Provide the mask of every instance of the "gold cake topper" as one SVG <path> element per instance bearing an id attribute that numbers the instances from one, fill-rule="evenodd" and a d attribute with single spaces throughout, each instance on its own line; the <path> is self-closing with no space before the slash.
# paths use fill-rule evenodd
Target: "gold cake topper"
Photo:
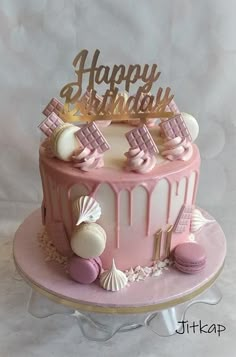
<path id="1" fill-rule="evenodd" d="M 171 89 L 168 87 L 164 90 L 160 87 L 157 91 L 156 96 L 150 94 L 153 85 L 158 79 L 160 75 L 157 64 L 150 65 L 146 64 L 143 67 L 138 64 L 126 66 L 122 64 L 120 65 L 115 65 L 111 68 L 108 66 L 98 65 L 98 59 L 101 52 L 97 49 L 94 53 L 91 64 L 91 66 L 87 66 L 88 50 L 84 49 L 74 59 L 73 64 L 77 77 L 76 81 L 68 83 L 61 89 L 60 96 L 65 99 L 65 103 L 63 111 L 61 114 L 62 119 L 67 122 L 103 120 L 110 120 L 115 121 L 137 119 L 144 121 L 149 118 L 169 118 L 174 114 L 170 111 L 166 111 L 166 108 L 174 97 L 171 93 Z M 103 96 L 98 95 L 95 85 L 99 85 L 103 83 L 108 84 L 108 88 Z M 143 85 L 139 87 L 135 95 L 128 95 L 131 86 L 138 81 L 142 81 Z M 120 92 L 117 86 L 124 82 L 127 98 Z M 83 82 L 85 74 L 89 76 L 87 89 L 83 91 Z"/>

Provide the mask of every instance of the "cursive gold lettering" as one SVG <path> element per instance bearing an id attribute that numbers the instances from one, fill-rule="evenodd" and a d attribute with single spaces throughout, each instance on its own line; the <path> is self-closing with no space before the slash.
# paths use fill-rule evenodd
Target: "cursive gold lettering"
<path id="1" fill-rule="evenodd" d="M 152 108 L 154 100 L 154 96 L 150 95 L 145 95 L 142 99 L 141 101 L 140 108 L 141 111 L 146 112 L 144 111 L 151 112 L 152 110 Z"/>
<path id="2" fill-rule="evenodd" d="M 109 67 L 107 66 L 99 66 L 97 69 L 95 77 L 95 81 L 97 84 L 101 84 L 103 82 L 107 83 L 108 85 L 110 82 L 109 78 L 108 80 L 109 71 Z"/>
<path id="3" fill-rule="evenodd" d="M 111 74 L 110 81 L 110 89 L 113 90 L 115 84 L 120 84 L 124 80 L 125 74 L 125 66 L 123 65 L 114 65 L 113 70 Z"/>
<path id="4" fill-rule="evenodd" d="M 74 58 L 73 65 L 77 76 L 77 80 L 67 84 L 61 89 L 60 96 L 65 99 L 66 106 L 62 117 L 74 121 L 79 109 L 81 117 L 91 120 L 102 120 L 101 117 L 104 116 L 104 120 L 112 119 L 116 120 L 123 115 L 126 118 L 139 118 L 143 120 L 147 118 L 163 117 L 166 118 L 172 116 L 173 112 L 166 112 L 166 106 L 170 103 L 173 98 L 169 86 L 164 90 L 160 87 L 155 96 L 151 95 L 150 91 L 153 85 L 158 79 L 160 75 L 157 64 L 150 66 L 146 63 L 143 67 L 138 64 L 134 64 L 130 65 L 126 68 L 123 64 L 115 65 L 111 69 L 109 66 L 99 65 L 98 63 L 100 52 L 97 48 L 94 53 L 90 65 L 88 62 L 88 50 L 84 49 Z M 127 92 L 129 92 L 131 85 L 135 84 L 138 80 L 144 82 L 138 89 L 135 95 L 126 98 L 120 94 L 116 85 L 123 83 Z M 98 96 L 95 86 L 102 83 L 108 84 L 109 88 L 102 97 Z M 83 96 L 81 96 L 83 89 L 84 75 L 88 76 L 88 85 L 87 90 Z M 73 104 L 75 109 L 69 109 L 69 104 Z"/>
<path id="5" fill-rule="evenodd" d="M 162 72 L 158 72 L 157 69 L 158 68 L 157 64 L 153 64 L 151 68 L 151 70 L 149 76 L 148 75 L 149 65 L 145 64 L 143 71 L 143 73 L 141 79 L 145 84 L 143 87 L 143 92 L 149 92 L 151 89 L 154 82 L 157 81 L 161 73 Z"/>

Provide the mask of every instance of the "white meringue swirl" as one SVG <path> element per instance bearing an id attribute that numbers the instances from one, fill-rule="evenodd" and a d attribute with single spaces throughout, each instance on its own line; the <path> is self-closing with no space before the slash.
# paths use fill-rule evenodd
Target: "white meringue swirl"
<path id="1" fill-rule="evenodd" d="M 103 272 L 100 277 L 100 284 L 103 289 L 114 292 L 120 290 L 126 286 L 128 282 L 128 280 L 124 272 L 116 268 L 114 258 L 113 260 L 111 269 Z"/>

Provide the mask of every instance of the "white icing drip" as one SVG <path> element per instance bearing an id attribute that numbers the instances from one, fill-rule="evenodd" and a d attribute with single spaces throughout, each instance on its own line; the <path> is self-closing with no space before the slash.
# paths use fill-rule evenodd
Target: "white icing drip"
<path id="1" fill-rule="evenodd" d="M 100 283 L 103 289 L 110 291 L 118 291 L 126 286 L 128 282 L 128 280 L 125 274 L 126 273 L 124 273 L 116 268 L 114 258 L 113 260 L 111 269 L 102 273 L 100 277 Z"/>
<path id="2" fill-rule="evenodd" d="M 100 217 L 101 215 L 101 208 L 98 202 L 93 198 L 89 196 L 81 196 L 81 197 L 73 202 L 73 212 L 75 216 L 77 221 L 76 224 L 77 226 L 83 222 L 90 223 L 96 222 Z"/>
<path id="3" fill-rule="evenodd" d="M 191 232 L 195 232 L 202 228 L 206 224 L 215 222 L 214 220 L 210 220 L 206 218 L 202 215 L 201 211 L 197 209 L 194 209 L 192 215 L 191 223 L 190 226 L 190 230 Z"/>

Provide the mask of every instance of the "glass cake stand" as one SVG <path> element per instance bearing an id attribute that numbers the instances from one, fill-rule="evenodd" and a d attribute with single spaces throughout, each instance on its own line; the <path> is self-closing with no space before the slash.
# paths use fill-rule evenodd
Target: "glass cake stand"
<path id="1" fill-rule="evenodd" d="M 203 272 L 192 275 L 184 274 L 171 267 L 159 277 L 148 278 L 144 281 L 132 283 L 129 287 L 115 293 L 108 292 L 100 288 L 98 284 L 84 285 L 73 282 L 67 275 L 61 265 L 53 262 L 45 262 L 42 250 L 39 246 L 37 237 L 42 228 L 40 210 L 37 210 L 29 216 L 16 232 L 14 243 L 14 259 L 17 271 L 20 275 L 31 287 L 31 292 L 28 304 L 28 312 L 38 318 L 46 318 L 55 314 L 70 315 L 77 323 L 82 333 L 87 339 L 95 341 L 106 341 L 112 338 L 116 333 L 127 332 L 134 329 L 144 327 L 160 336 L 171 336 L 182 329 L 181 321 L 185 320 L 185 315 L 189 307 L 197 303 L 203 303 L 215 306 L 223 297 L 215 283 L 222 270 L 226 253 L 226 243 L 223 231 L 217 222 L 204 226 L 196 236 L 196 240 L 203 245 L 207 253 L 207 264 Z"/>

